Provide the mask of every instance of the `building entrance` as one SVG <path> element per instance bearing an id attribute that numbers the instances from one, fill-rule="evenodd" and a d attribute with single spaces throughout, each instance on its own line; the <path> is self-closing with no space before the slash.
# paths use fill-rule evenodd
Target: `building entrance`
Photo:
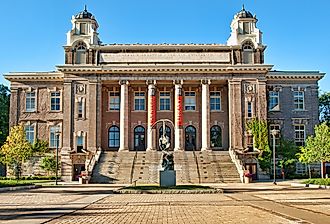
<path id="1" fill-rule="evenodd" d="M 196 128 L 190 125 L 191 126 L 186 127 L 185 132 L 185 150 L 187 151 L 191 151 L 196 150 Z"/>

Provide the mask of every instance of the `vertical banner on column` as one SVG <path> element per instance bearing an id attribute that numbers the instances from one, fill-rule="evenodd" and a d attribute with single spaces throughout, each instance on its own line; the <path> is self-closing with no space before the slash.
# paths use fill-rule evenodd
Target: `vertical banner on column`
<path id="1" fill-rule="evenodd" d="M 150 124 L 152 124 L 153 125 L 156 121 L 156 97 L 157 96 L 153 95 L 151 97 L 151 106 L 150 104 L 151 108 L 150 119 Z"/>
<path id="2" fill-rule="evenodd" d="M 178 112 L 177 117 L 177 125 L 178 127 L 182 127 L 183 125 L 183 115 L 182 100 L 182 95 L 179 95 L 177 99 L 177 114 Z"/>

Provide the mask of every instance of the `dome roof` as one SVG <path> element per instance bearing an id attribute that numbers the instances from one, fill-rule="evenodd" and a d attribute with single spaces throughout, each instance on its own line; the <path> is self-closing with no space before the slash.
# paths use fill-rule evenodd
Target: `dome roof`
<path id="1" fill-rule="evenodd" d="M 237 13 L 236 16 L 239 18 L 254 18 L 254 17 L 251 12 L 245 10 L 244 6 L 243 4 L 242 10 Z"/>
<path id="2" fill-rule="evenodd" d="M 75 15 L 75 18 L 78 19 L 94 19 L 96 18 L 92 15 L 93 14 L 87 11 L 87 7 L 86 4 L 84 10 Z"/>

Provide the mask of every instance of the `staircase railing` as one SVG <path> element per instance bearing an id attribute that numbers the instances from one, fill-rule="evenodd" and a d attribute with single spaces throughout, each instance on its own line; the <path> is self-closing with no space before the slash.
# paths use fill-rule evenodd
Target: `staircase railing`
<path id="1" fill-rule="evenodd" d="M 95 165 L 99 160 L 100 157 L 102 152 L 101 148 L 97 148 L 96 153 L 93 155 L 91 157 L 88 162 L 86 166 L 87 175 L 90 180 L 90 178 L 91 176 Z"/>
<path id="2" fill-rule="evenodd" d="M 193 154 L 194 156 L 197 169 L 197 172 L 199 184 L 201 183 L 201 178 L 199 166 L 197 157 L 195 151 L 194 147 L 193 149 Z"/>
<path id="3" fill-rule="evenodd" d="M 229 152 L 230 156 L 236 167 L 240 177 L 241 182 L 244 183 L 244 176 L 245 168 L 237 153 L 234 149 L 230 149 Z"/>
<path id="4" fill-rule="evenodd" d="M 134 174 L 135 164 L 137 157 L 137 151 L 136 149 L 135 154 L 133 158 L 132 166 L 130 176 L 130 184 L 134 183 L 133 182 L 133 178 Z M 135 183 L 136 185 L 136 182 Z"/>

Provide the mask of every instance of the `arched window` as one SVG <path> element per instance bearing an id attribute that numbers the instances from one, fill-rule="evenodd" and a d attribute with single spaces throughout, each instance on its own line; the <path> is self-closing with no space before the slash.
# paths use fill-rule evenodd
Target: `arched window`
<path id="1" fill-rule="evenodd" d="M 171 129 L 170 127 L 166 125 L 165 128 L 165 132 L 166 136 L 168 136 L 170 144 L 171 142 Z M 163 127 L 162 125 L 159 129 L 159 139 L 163 134 Z M 174 148 L 172 146 L 172 143 L 170 148 Z"/>
<path id="2" fill-rule="evenodd" d="M 141 126 L 137 126 L 136 128 L 135 126 L 134 133 L 134 149 L 137 150 L 141 150 L 139 151 L 145 150 L 145 128 Z"/>
<path id="3" fill-rule="evenodd" d="M 216 125 L 215 125 L 211 127 L 210 134 L 210 139 L 211 147 L 214 148 L 218 147 L 222 147 L 222 130 L 220 126 Z"/>
<path id="4" fill-rule="evenodd" d="M 242 63 L 245 64 L 253 64 L 253 59 L 254 53 L 253 55 L 254 50 L 253 43 L 252 43 L 248 41 L 244 45 L 243 43 L 242 50 Z"/>
<path id="5" fill-rule="evenodd" d="M 194 126 L 190 125 L 191 126 L 187 126 L 185 130 L 185 150 L 195 150 L 196 148 L 196 128 Z"/>
<path id="6" fill-rule="evenodd" d="M 86 64 L 86 48 L 87 50 L 85 43 L 81 42 L 77 42 L 79 43 L 75 46 L 75 53 L 76 51 L 75 57 L 76 55 L 75 60 L 75 64 Z"/>
<path id="7" fill-rule="evenodd" d="M 108 141 L 109 145 L 108 143 L 109 148 L 118 149 L 119 147 L 120 139 L 120 135 L 119 128 L 116 126 L 111 126 L 109 129 L 108 133 L 109 143 Z"/>

